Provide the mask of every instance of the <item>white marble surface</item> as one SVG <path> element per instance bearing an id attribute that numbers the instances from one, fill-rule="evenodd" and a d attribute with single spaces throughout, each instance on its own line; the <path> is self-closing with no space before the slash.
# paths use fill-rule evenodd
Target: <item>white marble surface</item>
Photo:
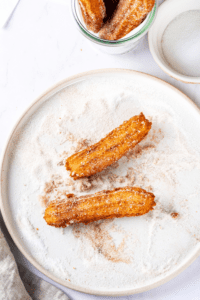
<path id="1" fill-rule="evenodd" d="M 18 5 L 11 19 L 5 28 L 0 31 L 0 145 L 0 152 L 2 152 L 6 139 L 14 123 L 21 114 L 32 101 L 49 87 L 57 82 L 71 75 L 90 70 L 105 68 L 123 68 L 137 70 L 156 76 L 170 83 L 182 91 L 187 95 L 200 107 L 200 85 L 192 85 L 179 82 L 171 78 L 167 75 L 157 66 L 149 52 L 147 38 L 142 43 L 134 52 L 119 56 L 112 56 L 95 52 L 90 46 L 89 42 L 77 31 L 72 20 L 70 10 L 69 0 L 60 0 L 56 3 L 57 0 L 20 0 Z M 200 300 L 200 257 L 185 271 L 175 279 L 164 285 L 156 289 L 142 294 L 121 298 L 119 299 L 168 300 L 187 299 L 196 300 Z M 66 289 L 67 294 L 73 299 L 93 299 L 93 297 L 74 292 Z M 109 299 L 106 297 L 101 297 L 97 299 Z M 66 5 L 62 4 L 66 1 Z"/>

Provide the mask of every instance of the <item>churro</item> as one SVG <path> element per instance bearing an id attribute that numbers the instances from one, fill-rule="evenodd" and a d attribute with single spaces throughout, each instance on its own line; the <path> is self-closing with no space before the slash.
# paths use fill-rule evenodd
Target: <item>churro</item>
<path id="1" fill-rule="evenodd" d="M 119 218 L 126 217 L 139 216 L 147 213 L 154 208 L 156 204 L 154 200 L 155 199 L 155 195 L 140 188 L 125 187 L 123 188 L 117 188 L 111 191 L 102 191 L 92 195 L 88 195 L 80 197 L 76 197 L 72 194 L 67 195 L 69 199 L 60 201 L 54 201 L 46 208 L 44 218 L 48 225 L 59 227 L 65 227 L 70 225 L 75 224 L 81 223 L 88 224 L 95 221 L 106 219 Z"/>
<path id="2" fill-rule="evenodd" d="M 148 133 L 151 128 L 152 123 L 148 121 L 142 113 L 141 114 L 133 117 L 115 129 L 97 143 L 81 151 L 70 156 L 66 161 L 66 169 L 70 171 L 70 175 L 74 180 L 84 177 L 88 177 L 96 173 L 101 171 L 112 164 L 117 161 L 131 149 L 137 145 Z"/>
<path id="3" fill-rule="evenodd" d="M 99 32 L 99 34 L 100 38 L 108 40 L 117 40 L 122 38 L 138 26 L 139 26 L 142 21 L 144 20 L 147 15 L 152 9 L 155 3 L 155 0 L 120 0 L 118 5 L 114 13 L 112 18 L 106 22 Z"/>
<path id="4" fill-rule="evenodd" d="M 103 20 L 106 16 L 106 10 L 105 5 L 103 0 L 79 0 L 79 2 L 83 18 L 87 28 L 95 33 L 98 33 L 103 24 Z"/>

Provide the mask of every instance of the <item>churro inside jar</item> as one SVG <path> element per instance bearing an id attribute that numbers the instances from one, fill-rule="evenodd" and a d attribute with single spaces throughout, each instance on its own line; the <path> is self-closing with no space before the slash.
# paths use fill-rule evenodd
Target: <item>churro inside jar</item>
<path id="1" fill-rule="evenodd" d="M 126 36 L 141 24 L 145 19 L 148 14 L 152 9 L 155 3 L 155 0 L 79 0 L 79 3 L 83 20 L 87 29 L 93 31 L 91 32 L 98 33 L 99 38 L 106 40 L 117 40 L 121 39 Z"/>

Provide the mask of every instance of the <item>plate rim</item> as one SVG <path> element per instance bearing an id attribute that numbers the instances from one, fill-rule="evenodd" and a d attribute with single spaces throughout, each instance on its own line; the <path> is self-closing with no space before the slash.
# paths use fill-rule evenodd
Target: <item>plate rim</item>
<path id="1" fill-rule="evenodd" d="M 11 224 L 12 216 L 7 215 L 4 202 L 5 202 L 3 193 L 4 179 L 4 172 L 7 172 L 3 168 L 7 153 L 9 151 L 9 147 L 10 143 L 14 137 L 15 132 L 17 128 L 22 120 L 26 115 L 34 106 L 52 93 L 54 94 L 63 88 L 69 82 L 93 75 L 107 74 L 112 73 L 118 73 L 133 74 L 141 76 L 152 79 L 160 84 L 166 85 L 170 89 L 179 94 L 184 98 L 186 102 L 190 104 L 196 111 L 200 115 L 200 110 L 198 107 L 190 98 L 177 88 L 161 79 L 155 76 L 142 72 L 133 70 L 116 68 L 111 68 L 105 69 L 105 68 L 85 72 L 70 76 L 58 82 L 49 88 L 41 94 L 24 109 L 20 116 L 14 124 L 6 140 L 2 151 L 0 163 L 0 208 L 4 222 L 15 244 L 28 261 L 38 270 L 44 275 L 54 282 L 62 287 L 66 287 L 76 291 L 98 296 L 110 296 L 114 297 L 119 296 L 126 296 L 140 293 L 148 291 L 157 287 L 171 280 L 177 276 L 193 263 L 200 254 L 200 249 L 193 254 L 175 271 L 164 278 L 161 279 L 156 282 L 149 284 L 144 287 L 140 287 L 126 290 L 122 291 L 112 291 L 95 290 L 78 286 L 71 283 L 58 278 L 48 271 L 37 262 L 28 252 L 22 244 L 19 238 L 15 234 Z"/>

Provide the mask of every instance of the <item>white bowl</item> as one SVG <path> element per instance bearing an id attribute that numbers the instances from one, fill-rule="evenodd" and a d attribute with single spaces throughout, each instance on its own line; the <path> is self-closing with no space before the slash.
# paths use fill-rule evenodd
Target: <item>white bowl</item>
<path id="1" fill-rule="evenodd" d="M 162 47 L 162 40 L 163 34 L 166 28 L 172 20 L 182 13 L 186 11 L 193 10 L 200 10 L 200 0 L 167 0 L 159 7 L 157 17 L 151 29 L 150 29 L 148 37 L 149 41 L 149 45 L 151 53 L 155 61 L 159 66 L 162 70 L 170 76 L 180 81 L 187 83 L 191 83 L 195 84 L 200 83 L 200 77 L 195 77 L 183 75 L 179 73 L 171 67 L 164 57 Z"/>

